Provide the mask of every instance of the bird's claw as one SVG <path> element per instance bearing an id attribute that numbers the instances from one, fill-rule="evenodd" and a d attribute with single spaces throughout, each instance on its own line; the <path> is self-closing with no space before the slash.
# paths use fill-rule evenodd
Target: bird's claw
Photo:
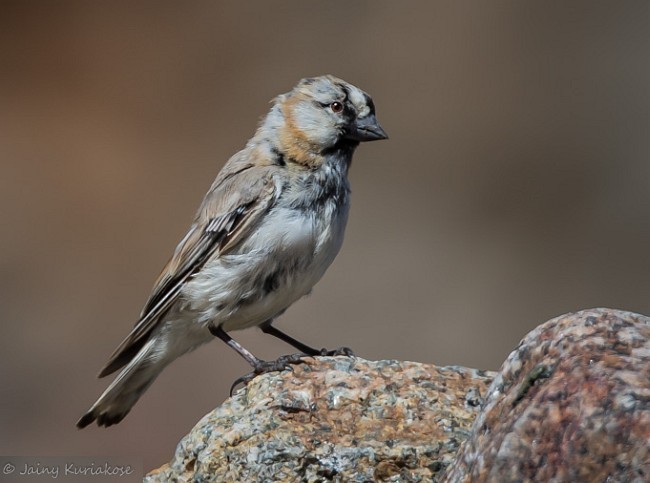
<path id="1" fill-rule="evenodd" d="M 318 355 L 325 356 L 345 356 L 350 357 L 355 356 L 353 350 L 348 347 L 338 347 L 340 348 L 329 350 L 325 349 L 321 349 L 320 354 Z"/>
<path id="2" fill-rule="evenodd" d="M 253 371 L 238 378 L 234 381 L 230 389 L 230 396 L 232 396 L 236 387 L 240 384 L 246 385 L 257 376 L 263 374 L 271 372 L 280 372 L 287 369 L 293 371 L 292 365 L 303 362 L 303 358 L 307 355 L 299 353 L 298 354 L 284 355 L 273 361 L 264 361 L 260 360 L 255 366 Z"/>
<path id="3" fill-rule="evenodd" d="M 301 363 L 305 357 L 310 357 L 310 354 L 298 353 L 296 354 L 284 355 L 273 361 L 260 361 L 255 365 L 254 370 L 236 379 L 231 386 L 230 391 L 230 396 L 232 396 L 236 387 L 242 384 L 245 386 L 257 376 L 263 374 L 271 372 L 280 372 L 287 369 L 293 371 L 292 365 Z M 318 356 L 345 356 L 350 357 L 355 355 L 351 348 L 345 347 L 341 347 L 333 350 L 321 349 Z"/>

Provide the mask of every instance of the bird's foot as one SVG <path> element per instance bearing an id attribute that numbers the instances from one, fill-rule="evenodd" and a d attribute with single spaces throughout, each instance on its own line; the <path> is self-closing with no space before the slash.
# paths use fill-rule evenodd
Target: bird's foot
<path id="1" fill-rule="evenodd" d="M 263 374 L 271 372 L 280 372 L 286 369 L 293 371 L 292 365 L 302 363 L 305 357 L 322 356 L 345 356 L 350 357 L 355 355 L 351 348 L 345 347 L 341 347 L 336 349 L 330 350 L 323 348 L 315 354 L 300 353 L 288 355 L 284 355 L 273 361 L 267 361 L 259 360 L 255 363 L 253 371 L 236 379 L 233 383 L 230 390 L 230 396 L 232 396 L 236 387 L 242 384 L 245 386 L 257 376 Z"/>
<path id="2" fill-rule="evenodd" d="M 280 372 L 286 369 L 293 371 L 292 365 L 301 363 L 306 355 L 299 352 L 298 354 L 284 355 L 273 361 L 268 361 L 258 360 L 255 365 L 253 371 L 235 380 L 232 385 L 230 391 L 231 397 L 235 388 L 240 384 L 246 385 L 257 376 L 263 374 L 271 372 Z"/>
<path id="3" fill-rule="evenodd" d="M 350 357 L 355 356 L 354 352 L 348 347 L 340 347 L 333 350 L 321 349 L 318 355 L 325 356 L 345 356 Z"/>

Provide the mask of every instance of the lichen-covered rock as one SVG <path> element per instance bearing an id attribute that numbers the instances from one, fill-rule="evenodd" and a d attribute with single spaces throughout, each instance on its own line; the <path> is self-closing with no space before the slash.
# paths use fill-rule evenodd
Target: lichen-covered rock
<path id="1" fill-rule="evenodd" d="M 448 470 L 445 482 L 505 482 L 542 481 L 565 482 L 650 482 L 650 318 L 632 313 L 607 309 L 592 309 L 562 316 L 547 322 L 528 334 L 507 360 L 492 385 L 484 407 L 472 428 L 472 435 L 462 448 L 456 461 Z"/>
<path id="2" fill-rule="evenodd" d="M 357 358 L 341 357 L 320 357 L 295 366 L 294 370 L 260 376 L 202 419 L 180 443 L 172 462 L 146 476 L 145 482 L 191 481 L 212 482 L 408 482 L 430 481 L 450 463 L 464 440 L 494 374 L 460 367 L 439 367 L 409 362 L 387 361 L 372 362 Z"/>

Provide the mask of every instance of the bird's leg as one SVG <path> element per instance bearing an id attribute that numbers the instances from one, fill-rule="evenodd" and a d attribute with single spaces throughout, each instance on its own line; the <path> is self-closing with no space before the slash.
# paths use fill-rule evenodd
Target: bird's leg
<path id="1" fill-rule="evenodd" d="M 283 332 L 271 325 L 271 321 L 268 321 L 261 325 L 261 330 L 265 333 L 273 336 L 285 342 L 294 347 L 303 353 L 310 356 L 320 355 L 322 351 L 311 347 L 295 339 L 287 334 Z"/>
<path id="2" fill-rule="evenodd" d="M 220 325 L 214 325 L 212 322 L 208 324 L 208 328 L 211 334 L 219 338 L 232 348 L 239 354 L 253 367 L 253 371 L 235 380 L 230 390 L 230 395 L 232 396 L 234 388 L 241 383 L 246 384 L 258 375 L 270 372 L 276 372 L 288 369 L 292 370 L 291 365 L 301 362 L 302 354 L 297 354 L 282 356 L 274 361 L 265 361 L 258 358 L 227 334 Z"/>
<path id="3" fill-rule="evenodd" d="M 220 325 L 214 325 L 211 321 L 208 325 L 209 330 L 212 335 L 218 337 L 239 354 L 254 368 L 256 368 L 264 363 L 264 361 L 258 358 L 227 334 Z"/>
<path id="4" fill-rule="evenodd" d="M 321 355 L 324 356 L 334 356 L 338 355 L 353 356 L 354 354 L 350 348 L 344 347 L 332 350 L 322 349 L 319 350 L 311 347 L 297 340 L 273 326 L 272 325 L 272 320 L 269 320 L 261 325 L 261 330 L 265 333 L 273 336 L 291 345 L 306 355 L 311 356 Z"/>

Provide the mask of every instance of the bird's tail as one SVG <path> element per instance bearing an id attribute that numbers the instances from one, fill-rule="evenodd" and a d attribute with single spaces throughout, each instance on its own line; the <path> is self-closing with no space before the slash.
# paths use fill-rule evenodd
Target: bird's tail
<path id="1" fill-rule="evenodd" d="M 80 429 L 87 426 L 96 420 L 99 426 L 108 426 L 119 423 L 127 414 L 140 397 L 153 382 L 167 364 L 168 360 L 156 353 L 155 343 L 157 339 L 153 338 L 144 345 L 133 359 L 121 372 L 93 405 L 79 420 L 76 425 Z"/>

